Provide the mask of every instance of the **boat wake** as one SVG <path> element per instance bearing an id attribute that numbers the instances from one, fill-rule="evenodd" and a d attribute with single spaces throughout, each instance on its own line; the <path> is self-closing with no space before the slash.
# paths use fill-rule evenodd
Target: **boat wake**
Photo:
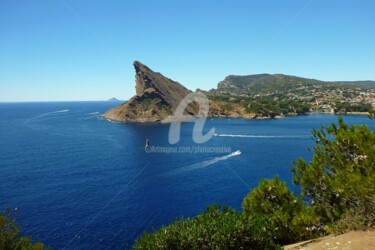
<path id="1" fill-rule="evenodd" d="M 297 136 L 289 135 L 282 136 L 266 135 L 243 135 L 225 134 L 216 134 L 213 136 L 226 137 L 234 137 L 251 138 L 297 138 L 304 137 L 306 136 L 296 135 Z"/>
<path id="2" fill-rule="evenodd" d="M 226 160 L 230 158 L 241 154 L 241 151 L 239 150 L 236 151 L 224 156 L 218 157 L 212 158 L 214 159 L 204 161 L 202 162 L 196 163 L 192 165 L 178 169 L 181 171 L 189 171 L 201 168 L 203 168 L 216 163 L 220 161 Z"/>
<path id="3" fill-rule="evenodd" d="M 28 119 L 24 121 L 24 124 L 26 124 L 30 126 L 35 129 L 42 128 L 44 127 L 41 125 L 37 125 L 38 122 L 40 122 L 40 120 L 46 116 L 56 114 L 68 112 L 71 110 L 67 109 L 64 109 L 66 110 L 61 110 L 57 111 L 47 112 L 36 116 Z"/>
<path id="4" fill-rule="evenodd" d="M 52 114 L 63 113 L 71 111 L 68 109 L 64 110 L 63 110 L 48 112 L 44 113 L 32 118 L 28 119 L 27 121 L 35 120 L 39 118 L 41 118 L 48 115 Z"/>
<path id="5" fill-rule="evenodd" d="M 45 113 L 44 115 L 48 114 L 59 113 L 68 112 L 71 110 L 67 109 L 65 110 L 56 111 Z"/>

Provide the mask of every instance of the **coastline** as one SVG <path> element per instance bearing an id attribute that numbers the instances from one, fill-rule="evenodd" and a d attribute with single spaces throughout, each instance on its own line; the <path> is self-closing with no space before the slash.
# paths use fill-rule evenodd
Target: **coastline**
<path id="1" fill-rule="evenodd" d="M 316 111 L 312 112 L 305 113 L 307 114 L 319 114 L 336 115 L 366 115 L 366 116 L 370 113 L 366 112 L 334 112 L 336 113 L 328 112 L 323 112 Z"/>
<path id="2" fill-rule="evenodd" d="M 283 115 L 269 116 L 256 116 L 258 115 L 250 116 L 229 116 L 213 115 L 205 117 L 208 119 L 211 118 L 227 119 L 225 118 L 232 119 L 256 120 L 281 119 L 285 119 L 284 118 L 300 116 L 307 115 L 323 114 L 324 115 L 360 115 L 367 116 L 369 112 L 344 112 L 346 113 L 339 112 L 335 113 L 329 112 L 309 112 L 302 114 L 292 113 Z M 161 120 L 157 120 L 153 119 L 152 120 L 142 119 L 138 119 L 134 120 L 128 119 L 124 120 L 114 119 L 100 115 L 98 118 L 112 122 L 117 123 L 150 123 L 159 124 L 163 123 Z M 164 123 L 179 122 L 186 122 L 190 121 L 195 120 L 193 117 L 192 119 L 170 120 Z"/>
<path id="3" fill-rule="evenodd" d="M 344 115 L 367 115 L 370 113 L 366 112 L 338 112 L 335 114 Z"/>

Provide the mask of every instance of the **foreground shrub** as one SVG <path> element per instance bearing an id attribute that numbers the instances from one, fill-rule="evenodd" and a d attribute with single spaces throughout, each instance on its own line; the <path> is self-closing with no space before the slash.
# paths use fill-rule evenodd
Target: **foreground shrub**
<path id="1" fill-rule="evenodd" d="M 7 249 L 11 250 L 18 249 L 37 250 L 44 249 L 43 244 L 39 242 L 33 244 L 30 237 L 25 237 L 20 234 L 20 227 L 15 224 L 15 216 L 11 212 L 9 208 L 5 213 L 0 212 L 0 249 Z"/>
<path id="2" fill-rule="evenodd" d="M 375 203 L 375 133 L 364 125 L 357 126 L 355 125 L 350 126 L 346 125 L 340 116 L 338 125 L 334 123 L 330 126 L 326 127 L 322 126 L 320 130 L 313 130 L 313 138 L 316 144 L 313 148 L 314 154 L 312 161 L 308 164 L 302 158 L 293 163 L 296 165 L 290 169 L 294 175 L 293 180 L 294 183 L 301 186 L 303 195 L 311 199 L 314 206 L 318 214 L 322 216 L 325 222 L 330 224 L 340 219 L 345 214 L 348 209 L 361 209 L 361 205 L 371 203 L 370 206 L 374 207 Z"/>
<path id="3" fill-rule="evenodd" d="M 258 216 L 248 217 L 241 213 L 228 207 L 222 206 L 216 204 L 209 207 L 199 215 L 191 219 L 179 220 L 166 227 L 164 226 L 159 230 L 152 233 L 144 233 L 143 236 L 138 238 L 136 243 L 133 249 L 280 249 L 280 246 L 274 243 L 274 226 L 270 220 L 264 217 Z"/>
<path id="4" fill-rule="evenodd" d="M 318 236 L 318 218 L 314 216 L 313 209 L 312 207 L 308 207 L 294 194 L 290 191 L 286 185 L 286 183 L 279 180 L 278 176 L 276 176 L 271 180 L 264 179 L 260 181 L 259 185 L 250 192 L 244 199 L 243 204 L 244 214 L 248 216 L 267 216 L 272 222 L 276 226 L 275 230 L 277 241 L 282 244 L 294 243 L 298 241 L 312 238 Z"/>
<path id="5" fill-rule="evenodd" d="M 330 232 L 337 234 L 342 234 L 352 230 L 365 230 L 369 228 L 373 228 L 375 225 L 375 209 L 374 202 L 360 202 L 356 207 L 352 207 L 347 209 L 338 221 L 335 221 L 332 226 L 333 227 L 328 228 Z"/>

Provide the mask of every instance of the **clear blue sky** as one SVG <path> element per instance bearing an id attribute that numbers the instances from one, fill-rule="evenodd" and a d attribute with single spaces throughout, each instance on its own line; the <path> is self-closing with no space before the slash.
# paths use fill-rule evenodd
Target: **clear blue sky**
<path id="1" fill-rule="evenodd" d="M 284 0 L 265 1 L 171 0 L 136 1 L 114 0 L 107 1 L 51 0 L 0 0 L 0 101 L 51 101 L 74 100 L 105 100 L 112 97 L 127 99 L 135 94 L 135 75 L 132 62 L 138 60 L 155 70 L 193 90 L 197 88 L 210 89 L 229 74 L 282 73 L 324 80 L 375 80 L 375 1 L 347 0 Z"/>

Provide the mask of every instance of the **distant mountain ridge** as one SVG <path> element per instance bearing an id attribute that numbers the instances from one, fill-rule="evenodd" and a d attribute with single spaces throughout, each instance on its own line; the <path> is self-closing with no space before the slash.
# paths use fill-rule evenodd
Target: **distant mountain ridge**
<path id="1" fill-rule="evenodd" d="M 217 90 L 221 91 L 225 90 L 231 92 L 257 92 L 261 90 L 278 90 L 282 89 L 286 90 L 295 88 L 297 84 L 310 85 L 327 85 L 339 87 L 348 87 L 371 88 L 375 88 L 375 81 L 365 80 L 367 81 L 323 81 L 319 80 L 287 75 L 279 74 L 256 74 L 254 75 L 247 75 L 243 76 L 237 75 L 231 75 L 227 76 L 224 80 L 219 82 L 217 86 Z"/>

